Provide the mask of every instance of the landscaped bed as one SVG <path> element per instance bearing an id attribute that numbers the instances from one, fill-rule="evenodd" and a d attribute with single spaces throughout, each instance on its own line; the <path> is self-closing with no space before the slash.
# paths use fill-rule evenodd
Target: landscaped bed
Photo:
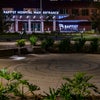
<path id="1" fill-rule="evenodd" d="M 15 42 L 15 46 L 14 44 L 11 46 L 2 46 L 1 44 L 0 49 L 0 56 L 6 56 L 6 55 L 8 56 L 19 54 L 20 51 L 21 54 L 36 53 L 91 53 L 91 54 L 93 53 L 100 54 L 100 44 L 99 39 L 94 37 L 94 39 L 92 36 L 91 40 L 89 37 L 89 39 L 85 38 L 72 38 L 74 39 L 67 37 L 60 40 L 54 40 L 53 38 L 49 37 L 45 38 L 42 40 L 38 39 L 38 36 L 36 39 L 36 36 L 32 35 L 32 39 L 30 35 L 30 39 L 28 40 L 24 39 L 20 39 Z M 27 47 L 26 44 L 27 41 L 31 43 L 28 43 Z"/>
<path id="2" fill-rule="evenodd" d="M 59 88 L 55 89 L 53 88 L 49 88 L 49 92 L 48 93 L 44 92 L 44 94 L 38 94 L 38 92 L 40 89 L 40 87 L 34 84 L 32 84 L 27 80 L 23 79 L 23 75 L 20 73 L 15 71 L 11 72 L 6 69 L 1 69 L 0 72 L 0 100 L 31 100 L 100 100 L 100 90 L 93 84 L 88 81 L 93 77 L 91 76 L 86 75 L 86 73 L 79 72 L 74 75 L 73 78 L 71 78 L 63 77 L 64 83 L 61 84 Z M 93 90 L 94 92 L 95 94 L 94 94 L 93 95 Z M 96 94 L 98 94 L 98 96 L 96 95 Z"/>

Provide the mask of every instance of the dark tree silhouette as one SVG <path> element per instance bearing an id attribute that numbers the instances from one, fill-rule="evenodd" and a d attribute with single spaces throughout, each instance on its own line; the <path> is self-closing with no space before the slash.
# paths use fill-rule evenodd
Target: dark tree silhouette
<path id="1" fill-rule="evenodd" d="M 10 20 L 11 16 L 10 14 L 6 15 L 7 14 L 4 14 L 2 9 L 0 9 L 0 33 L 2 33 L 8 31 L 9 27 L 11 24 Z"/>
<path id="2" fill-rule="evenodd" d="M 96 7 L 97 11 L 92 12 L 91 21 L 92 21 L 92 25 L 93 29 L 94 29 L 100 33 L 100 2 L 97 2 L 93 5 Z"/>

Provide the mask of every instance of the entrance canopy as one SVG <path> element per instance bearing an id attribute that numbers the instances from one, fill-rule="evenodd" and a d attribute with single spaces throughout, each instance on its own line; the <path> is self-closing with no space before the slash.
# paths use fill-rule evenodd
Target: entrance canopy
<path id="1" fill-rule="evenodd" d="M 35 20 L 41 20 L 41 18 L 44 20 L 51 20 L 55 19 L 58 20 L 56 19 L 60 20 L 61 19 L 66 18 L 70 15 L 66 14 L 59 14 L 59 11 L 46 11 L 40 12 L 42 11 L 4 11 L 3 10 L 4 14 L 8 15 L 9 13 L 11 16 L 11 18 L 12 20 L 18 18 L 16 19 L 23 20 L 28 20 L 26 19 Z"/>

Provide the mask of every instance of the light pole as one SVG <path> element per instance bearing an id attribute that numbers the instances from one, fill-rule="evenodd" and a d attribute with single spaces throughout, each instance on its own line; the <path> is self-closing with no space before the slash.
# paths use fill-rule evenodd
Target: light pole
<path id="1" fill-rule="evenodd" d="M 43 17 L 42 4 L 42 0 L 40 0 L 40 12 L 41 10 L 40 19 L 40 23 L 41 21 L 40 26 L 40 30 L 43 34 L 44 30 L 44 26 Z"/>
<path id="2" fill-rule="evenodd" d="M 41 16 L 42 14 L 42 0 L 40 0 L 40 6 Z"/>

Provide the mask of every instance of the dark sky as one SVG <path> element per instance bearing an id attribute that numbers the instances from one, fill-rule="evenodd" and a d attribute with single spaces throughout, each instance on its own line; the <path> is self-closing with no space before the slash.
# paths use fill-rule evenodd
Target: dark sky
<path id="1" fill-rule="evenodd" d="M 12 8 L 39 8 L 40 7 L 40 0 L 0 0 L 0 8 L 3 8 L 3 7 L 12 7 Z M 52 7 L 58 6 L 57 5 L 64 6 L 65 4 L 68 3 L 70 0 L 65 0 L 63 2 L 60 2 L 60 0 L 59 0 L 59 2 L 57 1 L 56 2 L 53 1 L 53 2 L 50 2 L 50 0 L 42 0 L 43 1 L 43 7 L 45 9 L 49 7 L 50 9 L 51 5 L 52 5 Z M 81 0 L 81 1 L 87 1 L 87 0 Z M 92 0 L 91 0 L 92 1 Z M 48 2 L 49 1 L 49 2 Z M 60 2 L 60 3 L 59 2 Z"/>
<path id="2" fill-rule="evenodd" d="M 34 7 L 32 6 L 37 7 L 39 6 L 39 0 L 0 0 L 0 7 L 15 7 L 20 8 L 24 6 L 25 7 L 29 7 L 27 6 Z"/>

